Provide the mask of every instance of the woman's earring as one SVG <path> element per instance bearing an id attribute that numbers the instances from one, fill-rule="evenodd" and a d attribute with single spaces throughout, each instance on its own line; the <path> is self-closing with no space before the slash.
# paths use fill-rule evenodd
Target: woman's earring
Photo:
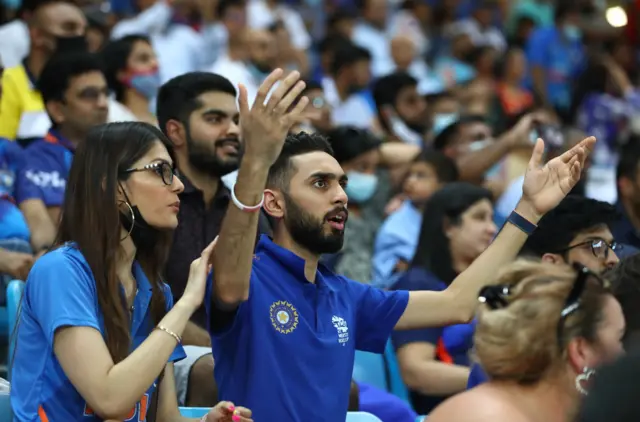
<path id="1" fill-rule="evenodd" d="M 119 240 L 121 241 L 125 239 L 130 236 L 134 227 L 135 223 L 135 214 L 133 210 L 131 205 L 126 201 L 122 201 L 122 203 L 126 205 L 131 215 L 131 224 L 127 234 L 121 239 Z"/>
<path id="2" fill-rule="evenodd" d="M 581 394 L 587 396 L 588 392 L 587 388 L 590 382 L 590 378 L 597 372 L 595 370 L 588 367 L 584 367 L 583 372 L 576 377 L 575 382 L 575 386 L 577 391 Z"/>

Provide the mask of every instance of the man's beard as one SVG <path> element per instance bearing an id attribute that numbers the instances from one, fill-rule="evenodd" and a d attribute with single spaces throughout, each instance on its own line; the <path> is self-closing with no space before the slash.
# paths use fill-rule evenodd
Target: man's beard
<path id="1" fill-rule="evenodd" d="M 338 253 L 342 248 L 344 239 L 344 231 L 338 231 L 332 228 L 330 234 L 325 234 L 324 229 L 324 225 L 328 217 L 342 211 L 348 215 L 348 210 L 344 207 L 338 207 L 329 213 L 320 221 L 300 207 L 288 194 L 284 193 L 284 196 L 287 214 L 284 219 L 284 223 L 293 240 L 299 245 L 303 247 L 312 253 L 317 255 Z"/>
<path id="2" fill-rule="evenodd" d="M 195 142 L 190 133 L 187 130 L 187 142 L 189 161 L 196 169 L 204 173 L 217 177 L 221 177 L 238 169 L 242 151 L 242 145 L 236 137 L 228 137 L 216 140 L 213 154 L 208 147 L 204 147 L 199 143 Z M 238 158 L 230 158 L 226 160 L 221 159 L 215 151 L 227 141 L 238 142 L 239 144 Z"/>

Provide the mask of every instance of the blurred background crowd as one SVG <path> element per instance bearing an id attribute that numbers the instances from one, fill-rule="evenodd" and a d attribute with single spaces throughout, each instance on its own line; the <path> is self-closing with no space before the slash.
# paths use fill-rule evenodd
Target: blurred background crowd
<path id="1" fill-rule="evenodd" d="M 566 261 L 578 260 L 598 273 L 616 265 L 622 254 L 640 248 L 640 97 L 639 84 L 640 1 L 576 0 L 111 0 L 0 0 L 0 280 L 25 279 L 33 263 L 53 244 L 68 171 L 75 147 L 98 124 L 119 121 L 144 121 L 170 132 L 167 121 L 196 109 L 189 102 L 206 93 L 212 106 L 184 127 L 188 152 L 180 170 L 189 180 L 183 193 L 194 205 L 183 232 L 177 234 L 167 275 L 175 297 L 181 295 L 189 264 L 217 233 L 227 202 L 221 203 L 217 181 L 231 188 L 238 164 L 220 165 L 220 156 L 241 155 L 237 110 L 226 81 L 246 86 L 251 103 L 263 79 L 276 68 L 300 72 L 305 80 L 309 119 L 292 130 L 321 133 L 329 139 L 336 157 L 349 176 L 348 192 L 350 217 L 342 252 L 326 258 L 326 264 L 351 279 L 386 289 L 442 290 L 485 250 L 520 198 L 523 179 L 535 139 L 544 139 L 546 157 L 557 156 L 590 134 L 599 140 L 581 181 L 538 238 L 528 241 L 529 251 L 538 256 L 556 254 Z M 427 414 L 443 399 L 465 390 L 468 381 L 474 323 L 466 325 L 398 334 L 392 338 L 402 377 L 410 392 L 409 401 L 416 414 Z M 184 393 L 180 404 L 202 406 L 216 403 L 208 386 L 202 395 Z M 195 386 L 211 385 L 211 362 L 200 373 L 202 378 L 185 380 Z M 203 329 L 192 336 L 194 346 L 208 347 L 208 337 Z M 568 257 L 567 252 L 582 244 L 581 259 Z M 203 76 L 206 71 L 224 77 L 211 80 Z M 204 319 L 193 321 L 202 329 Z"/>

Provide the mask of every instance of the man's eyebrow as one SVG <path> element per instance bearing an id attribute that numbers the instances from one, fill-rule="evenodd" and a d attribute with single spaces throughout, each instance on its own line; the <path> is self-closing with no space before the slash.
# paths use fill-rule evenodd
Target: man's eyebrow
<path id="1" fill-rule="evenodd" d="M 341 182 L 347 181 L 348 179 L 347 175 L 343 173 L 344 174 L 338 174 L 330 172 L 315 172 L 310 175 L 307 179 L 308 180 L 316 179 L 333 180 L 338 180 Z"/>

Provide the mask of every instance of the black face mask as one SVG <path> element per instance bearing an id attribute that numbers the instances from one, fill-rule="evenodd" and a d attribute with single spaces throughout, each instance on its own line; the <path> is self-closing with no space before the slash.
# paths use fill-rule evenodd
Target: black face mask
<path id="1" fill-rule="evenodd" d="M 138 207 L 134 205 L 130 205 L 133 215 L 129 212 L 120 212 L 120 221 L 124 228 L 130 235 L 134 244 L 138 250 L 151 250 L 157 242 L 159 231 L 148 224 L 140 212 Z M 123 191 L 127 203 L 131 204 L 123 188 Z"/>
<path id="2" fill-rule="evenodd" d="M 55 54 L 67 53 L 72 52 L 83 52 L 88 51 L 88 46 L 86 38 L 83 34 L 80 36 L 62 37 L 56 36 L 56 47 Z"/>

